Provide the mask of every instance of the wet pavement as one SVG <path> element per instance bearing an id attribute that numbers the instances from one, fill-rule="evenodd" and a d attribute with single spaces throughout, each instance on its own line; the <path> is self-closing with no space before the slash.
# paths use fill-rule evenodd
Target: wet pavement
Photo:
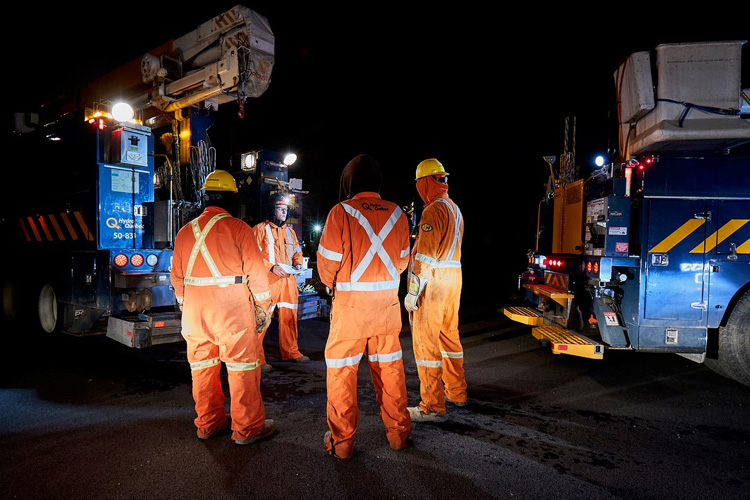
<path id="1" fill-rule="evenodd" d="M 508 321 L 496 307 L 463 311 L 461 325 L 470 402 L 466 407 L 450 407 L 447 422 L 414 425 L 412 448 L 397 452 L 390 450 L 381 424 L 367 365 L 361 363 L 358 391 L 360 417 L 354 457 L 346 461 L 335 460 L 324 453 L 321 442 L 325 431 L 325 368 L 323 353 L 329 322 L 321 317 L 300 322 L 300 349 L 312 359 L 306 364 L 279 362 L 274 325 L 266 341 L 267 358 L 275 369 L 263 374 L 262 391 L 268 418 L 274 418 L 280 431 L 273 439 L 248 446 L 235 446 L 228 434 L 204 442 L 195 438 L 189 370 L 182 343 L 131 350 L 105 338 L 60 337 L 42 347 L 14 346 L 0 369 L 0 497 L 26 499 L 210 499 L 259 498 L 384 499 L 468 499 L 739 498 L 747 494 L 750 474 L 750 388 L 724 379 L 698 364 L 675 355 L 607 352 L 603 361 L 554 354 L 538 345 L 527 327 Z M 410 405 L 417 404 L 419 390 L 407 321 L 402 336 Z"/>

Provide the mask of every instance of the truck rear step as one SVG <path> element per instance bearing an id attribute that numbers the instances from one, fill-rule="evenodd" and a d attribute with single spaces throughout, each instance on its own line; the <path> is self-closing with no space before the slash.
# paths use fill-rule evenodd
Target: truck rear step
<path id="1" fill-rule="evenodd" d="M 595 359 L 603 359 L 604 346 L 588 338 L 573 331 L 557 326 L 539 326 L 532 329 L 532 335 L 540 341 L 549 341 L 553 354 L 564 354 Z"/>
<path id="2" fill-rule="evenodd" d="M 181 313 L 175 312 L 140 314 L 121 317 L 110 317 L 107 330 L 107 336 L 129 347 L 144 348 L 153 345 L 182 341 L 181 328 Z"/>
<path id="3" fill-rule="evenodd" d="M 553 300 L 564 307 L 568 306 L 568 300 L 574 298 L 574 294 L 569 292 L 560 290 L 551 286 L 546 285 L 524 284 L 523 287 L 531 291 L 538 296 L 545 297 Z"/>
<path id="4" fill-rule="evenodd" d="M 534 326 L 542 326 L 544 323 L 543 313 L 529 307 L 523 307 L 513 306 L 504 308 L 504 314 L 513 321 L 524 324 Z"/>

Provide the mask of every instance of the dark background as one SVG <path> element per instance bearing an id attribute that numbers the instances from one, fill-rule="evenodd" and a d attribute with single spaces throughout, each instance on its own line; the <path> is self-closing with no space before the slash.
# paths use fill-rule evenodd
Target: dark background
<path id="1" fill-rule="evenodd" d="M 217 130 L 212 136 L 220 168 L 233 155 L 255 148 L 296 151 L 300 157 L 289 176 L 304 179 L 306 218 L 321 222 L 337 199 L 339 174 L 349 158 L 368 152 L 381 162 L 387 179 L 380 194 L 404 206 L 418 198 L 412 184 L 416 165 L 425 158 L 438 157 L 450 174 L 450 196 L 460 205 L 465 219 L 464 260 L 467 298 L 475 287 L 485 290 L 474 296 L 490 299 L 513 289 L 525 262 L 525 250 L 534 246 L 537 206 L 550 170 L 543 155 L 561 156 L 565 145 L 565 119 L 575 117 L 575 143 L 568 142 L 583 175 L 592 168 L 594 155 L 616 147 L 616 107 L 613 75 L 620 61 L 634 51 L 651 50 L 661 43 L 747 39 L 750 31 L 735 3 L 712 2 L 698 10 L 624 5 L 593 9 L 544 7 L 540 4 L 515 6 L 513 12 L 484 3 L 462 2 L 440 7 L 436 3 L 364 4 L 348 7 L 263 1 L 243 4 L 267 17 L 276 38 L 275 63 L 269 88 L 261 97 L 248 100 L 242 120 L 234 103 L 221 106 Z M 12 111 L 29 111 L 39 104 L 85 84 L 226 11 L 236 3 L 212 2 L 189 7 L 163 3 L 132 4 L 98 3 L 92 11 L 62 3 L 40 9 L 11 6 L 4 35 L 12 97 L 6 100 Z M 750 85 L 745 67 L 743 85 Z"/>

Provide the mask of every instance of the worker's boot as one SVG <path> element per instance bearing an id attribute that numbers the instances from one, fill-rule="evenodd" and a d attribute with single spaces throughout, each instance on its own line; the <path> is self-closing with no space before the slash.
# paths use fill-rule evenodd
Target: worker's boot
<path id="1" fill-rule="evenodd" d="M 219 425 L 208 429 L 197 428 L 197 437 L 200 439 L 205 440 L 216 436 L 230 429 L 231 425 L 231 420 L 228 415 L 225 420 Z"/>
<path id="2" fill-rule="evenodd" d="M 445 397 L 445 401 L 459 407 L 463 407 L 467 405 L 468 403 L 465 401 L 454 401 L 448 398 L 447 394 Z"/>
<path id="3" fill-rule="evenodd" d="M 409 412 L 412 422 L 441 422 L 446 421 L 447 415 L 444 411 L 441 415 L 434 411 L 426 412 L 423 411 L 420 406 L 415 407 L 409 407 L 407 408 Z"/>
<path id="4" fill-rule="evenodd" d="M 234 439 L 235 443 L 239 445 L 245 445 L 252 444 L 273 436 L 277 432 L 274 420 L 270 419 L 265 419 L 264 424 L 259 433 L 244 439 Z"/>

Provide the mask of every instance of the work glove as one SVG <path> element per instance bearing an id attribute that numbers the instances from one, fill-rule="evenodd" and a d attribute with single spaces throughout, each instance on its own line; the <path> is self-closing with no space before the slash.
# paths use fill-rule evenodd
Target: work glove
<path id="1" fill-rule="evenodd" d="M 418 296 L 408 292 L 404 300 L 404 306 L 408 312 L 414 312 L 418 310 L 417 302 Z"/>
<path id="2" fill-rule="evenodd" d="M 261 307 L 256 305 L 255 307 L 256 329 L 256 333 L 261 333 L 267 329 L 270 326 L 272 318 L 270 313 Z"/>
<path id="3" fill-rule="evenodd" d="M 418 300 L 422 293 L 426 284 L 426 281 L 419 278 L 419 276 L 412 274 L 410 276 L 408 292 L 404 300 L 404 306 L 408 312 L 414 312 L 420 308 L 417 304 Z"/>

